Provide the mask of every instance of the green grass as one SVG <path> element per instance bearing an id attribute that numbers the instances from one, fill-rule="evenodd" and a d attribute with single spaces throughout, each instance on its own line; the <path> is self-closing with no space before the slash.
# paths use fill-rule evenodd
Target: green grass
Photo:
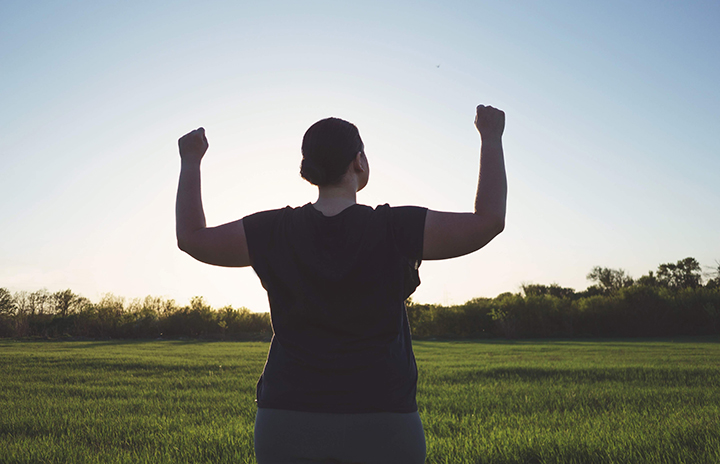
<path id="1" fill-rule="evenodd" d="M 419 401 L 427 437 L 429 462 L 444 463 L 720 463 L 720 345 L 716 338 L 699 341 L 551 341 L 480 343 L 416 343 L 416 354 L 421 367 L 422 382 L 419 387 Z"/>
<path id="2" fill-rule="evenodd" d="M 720 338 L 670 340 L 414 342 L 420 373 L 418 401 L 426 433 L 429 463 L 720 463 Z M 35 342 L 0 340 L 0 463 L 75 462 L 104 463 L 254 463 L 252 442 L 255 384 L 264 364 L 268 343 L 259 342 L 148 341 L 72 342 Z"/>

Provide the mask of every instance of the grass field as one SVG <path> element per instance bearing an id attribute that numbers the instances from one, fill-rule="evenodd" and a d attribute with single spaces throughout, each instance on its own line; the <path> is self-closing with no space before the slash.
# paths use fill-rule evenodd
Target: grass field
<path id="1" fill-rule="evenodd" d="M 414 342 L 420 373 L 418 400 L 427 438 L 428 463 L 720 463 L 720 338 L 669 340 Z M 205 463 L 254 463 L 252 441 L 255 410 L 254 391 L 269 345 L 263 342 L 152 341 L 68 342 L 33 342 L 0 340 L 0 463 Z"/>

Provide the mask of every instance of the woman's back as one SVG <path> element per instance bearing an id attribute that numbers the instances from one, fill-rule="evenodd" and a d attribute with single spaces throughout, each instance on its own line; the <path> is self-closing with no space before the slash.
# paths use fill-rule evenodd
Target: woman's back
<path id="1" fill-rule="evenodd" d="M 404 302 L 419 284 L 417 269 L 421 258 L 426 208 L 352 205 L 333 217 L 327 217 L 308 204 L 299 208 L 287 208 L 257 213 L 243 219 L 252 265 L 269 295 L 274 335 L 264 372 L 258 383 L 257 398 L 259 407 L 306 411 L 348 413 L 371 412 L 411 412 L 417 410 L 415 391 L 417 376 Z"/>

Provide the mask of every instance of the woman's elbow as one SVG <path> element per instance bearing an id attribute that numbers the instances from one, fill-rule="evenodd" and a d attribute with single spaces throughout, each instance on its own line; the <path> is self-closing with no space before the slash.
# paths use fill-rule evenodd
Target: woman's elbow
<path id="1" fill-rule="evenodd" d="M 491 234 L 493 238 L 494 237 L 501 233 L 505 227 L 505 216 L 493 215 L 491 216 L 485 216 L 482 222 L 481 229 L 483 229 L 483 235 L 487 233 Z"/>
<path id="2" fill-rule="evenodd" d="M 504 217 L 498 219 L 495 224 L 496 235 L 497 235 L 504 231 L 505 225 L 505 219 Z"/>
<path id="3" fill-rule="evenodd" d="M 203 262 L 208 262 L 203 252 L 197 245 L 197 243 L 185 240 L 178 239 L 178 248 L 185 253 L 196 260 Z"/>
<path id="4" fill-rule="evenodd" d="M 500 234 L 504 229 L 505 225 L 505 221 L 503 217 L 488 217 L 486 216 L 480 228 L 475 235 L 475 240 L 474 251 L 483 247 Z"/>
<path id="5" fill-rule="evenodd" d="M 187 237 L 182 235 L 178 235 L 177 238 L 177 245 L 180 250 L 192 256 L 192 246 L 191 242 Z"/>

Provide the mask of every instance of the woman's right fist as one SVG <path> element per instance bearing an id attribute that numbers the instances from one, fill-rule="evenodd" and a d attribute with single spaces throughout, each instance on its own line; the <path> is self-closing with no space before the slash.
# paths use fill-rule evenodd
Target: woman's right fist
<path id="1" fill-rule="evenodd" d="M 180 156 L 183 161 L 193 161 L 200 162 L 200 161 L 209 147 L 204 128 L 201 127 L 186 134 L 178 140 Z"/>
<path id="2" fill-rule="evenodd" d="M 478 105 L 476 110 L 475 125 L 482 138 L 501 137 L 503 133 L 505 124 L 505 113 L 502 111 L 491 106 Z"/>

